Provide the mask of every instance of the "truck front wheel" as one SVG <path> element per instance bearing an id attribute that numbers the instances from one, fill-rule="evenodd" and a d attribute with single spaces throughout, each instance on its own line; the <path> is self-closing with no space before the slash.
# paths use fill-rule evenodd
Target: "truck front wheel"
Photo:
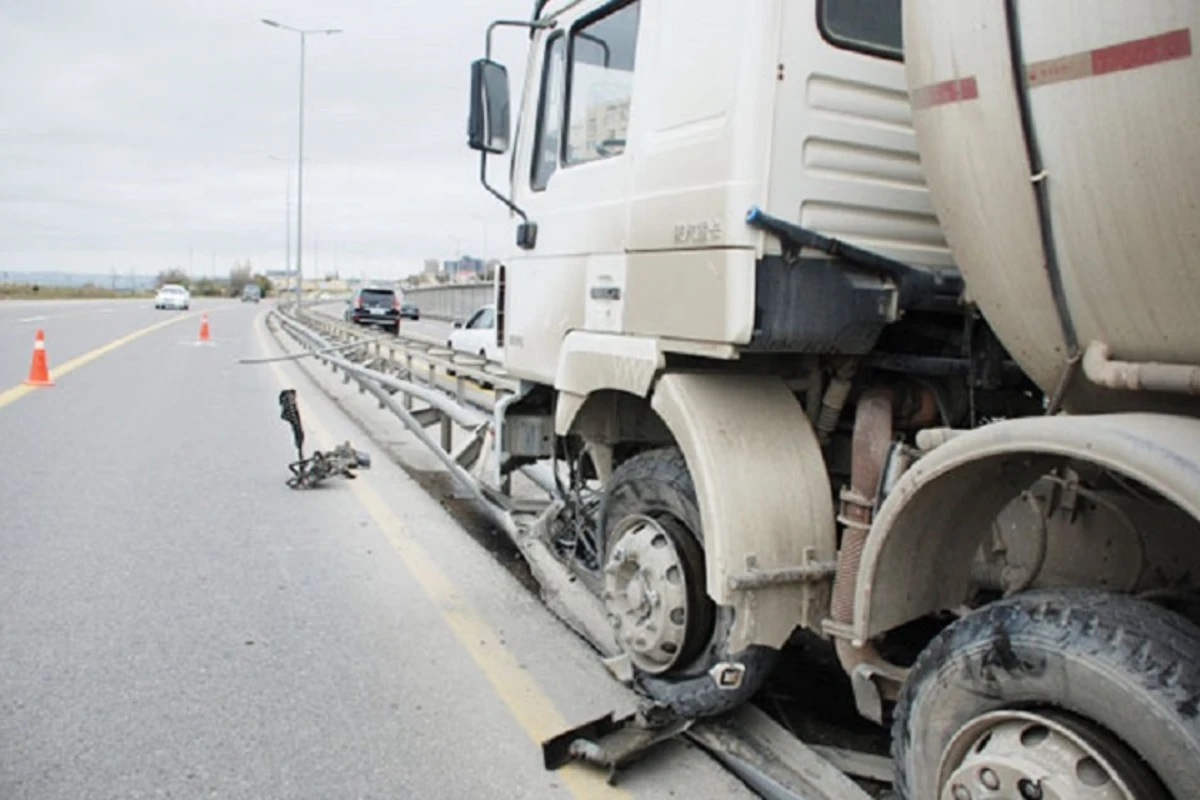
<path id="1" fill-rule="evenodd" d="M 633 664 L 636 681 L 649 696 L 688 718 L 719 714 L 744 702 L 760 688 L 775 663 L 777 652 L 757 646 L 737 654 L 729 652 L 728 641 L 733 621 L 731 610 L 716 606 L 706 593 L 703 538 L 693 482 L 681 452 L 674 447 L 642 452 L 619 465 L 607 482 L 598 525 L 603 534 L 603 598 L 617 639 Z M 738 677 L 722 685 L 721 677 Z"/>
<path id="2" fill-rule="evenodd" d="M 942 631 L 920 655 L 902 692 L 894 714 L 893 753 L 899 792 L 907 800 L 1013 797 L 1051 800 L 1162 800 L 1200 796 L 1200 628 L 1172 612 L 1136 598 L 1093 590 L 1048 590 L 1025 593 L 992 604 L 961 619 Z"/>

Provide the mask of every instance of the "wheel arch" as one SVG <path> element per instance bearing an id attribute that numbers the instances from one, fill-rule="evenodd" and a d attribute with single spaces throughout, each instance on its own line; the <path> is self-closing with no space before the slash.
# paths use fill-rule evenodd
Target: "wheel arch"
<path id="1" fill-rule="evenodd" d="M 820 445 L 801 404 L 780 377 L 726 372 L 664 372 L 667 360 L 655 339 L 575 331 L 565 337 L 556 372 L 555 430 L 558 435 L 578 434 L 614 444 L 627 435 L 652 444 L 676 444 L 682 452 L 696 489 L 703 531 L 707 592 L 716 604 L 733 608 L 735 620 L 730 645 L 736 651 L 756 644 L 779 649 L 797 626 L 817 629 L 828 614 L 837 536 L 832 493 Z M 763 582 L 732 588 L 731 579 L 754 577 L 777 571 L 803 572 L 807 569 L 819 574 L 816 579 Z"/>
<path id="2" fill-rule="evenodd" d="M 1161 495 L 1194 520 L 1200 521 L 1200 420 L 1160 414 L 1112 414 L 1074 417 L 1036 417 L 997 422 L 956 436 L 920 459 L 902 476 L 877 513 L 865 546 L 855 591 L 854 638 L 861 642 L 924 615 L 958 605 L 964 599 L 970 578 L 970 566 L 982 532 L 1008 501 L 1055 465 L 1067 459 L 1090 463 L 1137 482 Z M 931 576 L 926 580 L 912 580 L 914 575 Z"/>
<path id="3" fill-rule="evenodd" d="M 648 398 L 656 376 L 665 367 L 665 359 L 655 340 L 648 338 L 573 331 L 564 338 L 555 373 L 555 388 L 558 395 L 555 412 L 555 428 L 558 435 L 567 435 L 575 425 L 576 418 L 591 396 L 601 392 L 618 392 L 641 398 Z"/>
<path id="4" fill-rule="evenodd" d="M 836 533 L 832 495 L 820 446 L 805 413 L 791 391 L 777 377 L 715 373 L 667 373 L 658 379 L 650 405 L 665 423 L 684 456 L 696 490 L 702 522 L 709 597 L 735 610 L 732 650 L 758 644 L 778 649 L 797 626 L 816 628 L 828 613 L 830 580 L 781 582 L 734 589 L 731 578 L 822 564 L 831 566 L 836 554 Z"/>

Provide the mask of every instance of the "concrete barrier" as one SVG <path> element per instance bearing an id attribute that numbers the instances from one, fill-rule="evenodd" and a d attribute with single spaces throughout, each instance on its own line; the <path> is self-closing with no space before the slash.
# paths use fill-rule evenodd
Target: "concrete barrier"
<path id="1" fill-rule="evenodd" d="M 457 319 L 466 320 L 478 307 L 494 303 L 494 292 L 493 283 L 481 284 L 450 285 L 403 289 L 403 297 L 405 301 L 415 303 L 418 307 L 422 317 L 451 321 Z"/>

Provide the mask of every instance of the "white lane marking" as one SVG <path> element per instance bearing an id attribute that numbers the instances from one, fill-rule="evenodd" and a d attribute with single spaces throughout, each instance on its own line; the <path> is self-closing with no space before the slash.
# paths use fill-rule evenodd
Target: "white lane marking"
<path id="1" fill-rule="evenodd" d="M 44 321 L 49 319 L 49 317 L 44 315 L 37 315 L 29 317 L 18 319 L 18 323 L 30 323 L 35 322 Z"/>

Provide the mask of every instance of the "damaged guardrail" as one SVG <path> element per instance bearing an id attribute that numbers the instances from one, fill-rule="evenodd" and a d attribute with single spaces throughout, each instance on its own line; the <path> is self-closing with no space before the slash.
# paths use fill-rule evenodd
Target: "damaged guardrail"
<path id="1" fill-rule="evenodd" d="M 381 407 L 391 411 L 420 442 L 433 453 L 459 484 L 479 502 L 483 511 L 510 536 L 517 536 L 518 528 L 511 514 L 511 504 L 504 501 L 501 475 L 490 485 L 469 470 L 479 461 L 485 446 L 492 439 L 492 419 L 487 415 L 467 406 L 460 397 L 452 397 L 437 389 L 433 371 L 429 372 L 429 384 L 421 384 L 411 379 L 414 373 L 412 366 L 404 367 L 405 378 L 356 363 L 339 353 L 378 344 L 378 340 L 335 344 L 293 319 L 274 311 L 281 326 L 315 357 L 357 381 L 361 389 L 375 397 Z M 553 474 L 543 464 L 523 466 L 520 471 L 553 500 L 559 496 Z M 455 424 L 469 433 L 468 441 L 457 447 L 453 445 L 453 428 Z M 435 424 L 441 425 L 441 440 L 436 442 L 426 429 Z M 424 409 L 412 409 L 414 399 L 424 403 Z M 440 359 L 431 363 L 431 368 L 448 363 Z M 402 392 L 404 399 L 398 403 L 394 396 Z M 460 375 L 458 382 L 461 390 L 463 379 Z"/>
<path id="2" fill-rule="evenodd" d="M 546 606 L 606 657 L 619 653 L 601 604 L 553 554 L 548 544 L 548 524 L 563 504 L 554 465 L 535 463 L 515 470 L 546 496 L 541 502 L 518 501 L 501 470 L 495 440 L 506 404 L 517 398 L 518 385 L 497 365 L 470 358 L 465 365 L 455 354 L 425 337 L 378 337 L 326 317 L 307 315 L 299 317 L 276 308 L 267 319 L 302 349 L 281 357 L 240 360 L 248 364 L 284 359 L 315 359 L 378 400 L 379 408 L 389 410 L 440 462 L 485 515 L 516 544 L 538 582 Z M 682 735 L 701 747 L 763 797 L 776 800 L 870 800 L 870 796 L 817 750 L 803 743 L 757 708 L 747 705 L 721 718 L 689 720 L 664 715 L 665 710 L 645 701 L 635 712 L 619 718 L 614 714 L 576 726 L 543 743 L 545 767 L 553 770 L 576 758 L 608 770 L 610 783 L 616 781 L 617 773 L 663 741 Z M 492 383 L 491 394 L 471 393 L 467 381 Z M 453 370 L 453 389 L 446 389 L 439 377 Z M 435 439 L 428 429 L 440 425 L 441 436 Z M 454 443 L 456 428 L 464 441 Z M 490 460 L 491 471 L 481 468 Z"/>

